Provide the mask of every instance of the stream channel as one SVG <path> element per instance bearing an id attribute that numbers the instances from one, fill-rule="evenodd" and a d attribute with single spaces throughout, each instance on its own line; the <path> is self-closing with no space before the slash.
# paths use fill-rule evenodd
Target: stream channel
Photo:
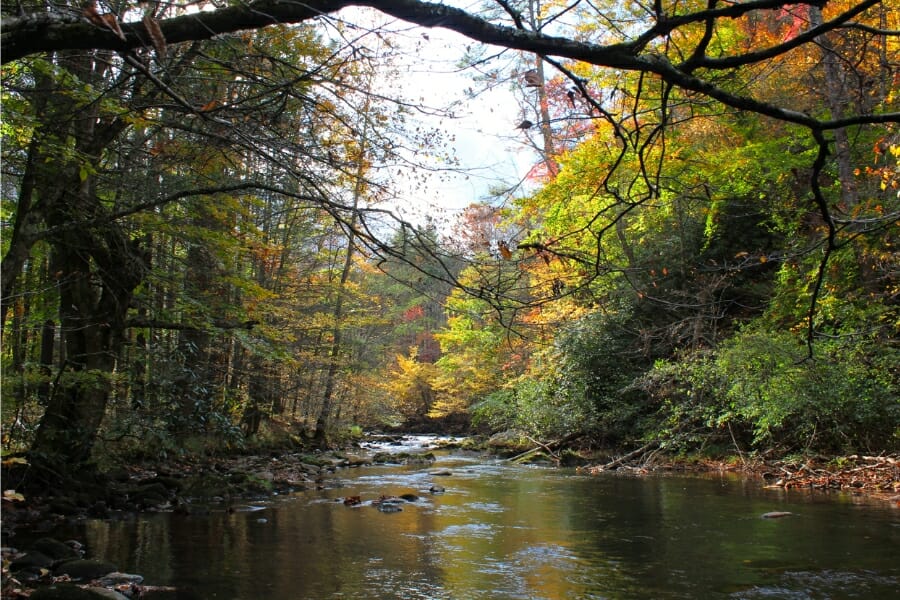
<path id="1" fill-rule="evenodd" d="M 647 599 L 687 598 L 784 599 L 900 598 L 900 510 L 847 495 L 764 489 L 761 483 L 734 476 L 620 475 L 580 476 L 572 470 L 518 465 L 473 455 L 438 451 L 435 464 L 408 466 L 386 465 L 337 470 L 327 489 L 301 491 L 242 506 L 236 513 L 214 508 L 209 515 L 185 517 L 169 513 L 150 514 L 131 519 L 84 522 L 57 534 L 82 539 L 91 555 L 107 559 L 124 571 L 143 575 L 147 584 L 176 586 L 187 592 L 179 597 L 239 600 L 347 598 L 366 599 L 566 599 L 570 598 Z M 371 506 L 380 495 L 418 494 L 419 500 L 402 504 L 402 511 L 386 513 Z M 435 438 L 416 435 L 390 451 L 425 450 Z M 363 504 L 351 507 L 341 502 L 345 496 L 361 496 Z M 769 511 L 791 512 L 790 516 L 774 519 L 761 517 Z M 431 486 L 444 486 L 445 493 L 431 494 Z M 368 447 L 372 453 L 386 448 Z"/>

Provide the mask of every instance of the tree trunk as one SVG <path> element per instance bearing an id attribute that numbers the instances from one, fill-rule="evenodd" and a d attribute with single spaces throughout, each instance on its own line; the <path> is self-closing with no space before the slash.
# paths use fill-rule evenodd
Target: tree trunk
<path id="1" fill-rule="evenodd" d="M 107 401 L 111 390 L 111 377 L 117 366 L 116 357 L 124 339 L 126 317 L 132 293 L 142 277 L 141 265 L 120 254 L 121 261 L 97 260 L 106 267 L 92 268 L 91 254 L 104 255 L 104 248 L 97 248 L 99 240 L 79 232 L 77 244 L 64 236 L 53 244 L 52 270 L 59 275 L 60 321 L 65 343 L 67 372 L 50 398 L 45 414 L 41 420 L 31 452 L 34 457 L 56 471 L 74 471 L 89 462 L 94 443 L 105 413 Z M 84 248 L 87 252 L 73 252 L 72 247 Z M 104 274 L 98 283 L 98 273 Z"/>
<path id="2" fill-rule="evenodd" d="M 352 268 L 355 245 L 355 229 L 358 218 L 357 211 L 366 188 L 364 177 L 367 169 L 367 156 L 369 149 L 371 94 L 366 93 L 364 104 L 360 114 L 363 121 L 357 148 L 355 181 L 352 202 L 352 211 L 349 224 L 347 246 L 332 316 L 334 320 L 331 349 L 329 353 L 326 379 L 320 408 L 315 427 L 314 439 L 317 444 L 323 445 L 327 442 L 328 427 L 333 409 L 333 396 L 342 340 L 343 305 L 346 285 Z M 368 85 L 371 89 L 371 78 Z"/>
<path id="3" fill-rule="evenodd" d="M 332 334 L 332 342 L 329 354 L 325 386 L 322 398 L 322 402 L 316 422 L 314 439 L 318 445 L 327 443 L 328 427 L 333 407 L 333 398 L 334 386 L 338 368 L 339 357 L 342 345 L 342 328 L 344 292 L 351 271 L 354 248 L 354 237 L 351 230 L 348 241 L 344 264 L 341 273 L 333 314 L 334 324 Z M 355 226 L 356 218 L 355 212 L 351 219 L 351 224 Z M 354 201 L 354 210 L 358 204 Z"/>
<path id="4" fill-rule="evenodd" d="M 99 113 L 100 102 L 80 102 L 68 90 L 69 82 L 54 82 L 41 90 L 46 109 L 41 116 L 42 130 L 32 163 L 34 196 L 40 200 L 40 214 L 49 233 L 46 238 L 51 250 L 50 271 L 55 279 L 59 295 L 59 318 L 62 340 L 60 356 L 65 355 L 59 386 L 53 392 L 38 427 L 31 453 L 33 464 L 46 467 L 43 473 L 63 476 L 76 472 L 88 462 L 104 415 L 119 351 L 124 340 L 127 315 L 134 290 L 145 276 L 146 264 L 137 242 L 133 241 L 116 222 L 105 218 L 106 212 L 95 190 L 102 153 L 128 125 L 116 118 L 104 120 Z M 93 55 L 83 54 L 59 57 L 59 66 L 87 83 L 104 80 L 106 60 L 95 62 Z M 73 151 L 65 151 L 70 139 L 74 144 Z"/>
<path id="5" fill-rule="evenodd" d="M 55 342 L 56 326 L 53 320 L 47 319 L 43 325 L 41 331 L 40 362 L 41 381 L 38 387 L 38 399 L 41 404 L 45 405 L 49 402 L 50 396 L 50 379 L 52 372 Z"/>
<path id="6" fill-rule="evenodd" d="M 3 330 L 10 305 L 13 300 L 13 292 L 15 283 L 31 253 L 31 248 L 37 240 L 40 228 L 41 214 L 34 205 L 33 198 L 35 186 L 36 161 L 40 159 L 38 138 L 43 134 L 35 132 L 29 145 L 26 162 L 18 195 L 12 233 L 9 240 L 9 247 L 0 264 L 0 335 Z"/>

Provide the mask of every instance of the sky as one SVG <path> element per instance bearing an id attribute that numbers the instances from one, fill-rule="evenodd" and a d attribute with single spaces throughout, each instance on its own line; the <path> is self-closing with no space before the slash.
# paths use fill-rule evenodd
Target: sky
<path id="1" fill-rule="evenodd" d="M 533 153 L 525 147 L 522 131 L 515 129 L 523 117 L 512 89 L 514 77 L 485 90 L 486 85 L 473 79 L 477 72 L 471 69 L 461 70 L 457 64 L 472 41 L 457 33 L 437 28 L 429 29 L 394 21 L 389 27 L 402 31 L 399 38 L 409 54 L 398 61 L 400 75 L 397 89 L 385 90 L 390 93 L 399 92 L 412 102 L 439 109 L 450 107 L 454 118 L 430 116 L 418 113 L 416 118 L 423 128 L 438 128 L 445 132 L 447 147 L 458 160 L 457 172 L 441 171 L 425 176 L 426 185 L 417 187 L 411 174 L 396 173 L 398 197 L 395 209 L 412 222 L 421 223 L 427 214 L 439 222 L 452 222 L 455 216 L 472 203 L 487 200 L 492 188 L 507 187 L 520 182 L 535 160 Z M 447 163 L 436 158 L 429 163 L 436 167 L 446 167 Z M 467 94 L 467 90 L 477 90 L 476 94 Z M 511 66 L 505 74 L 511 75 Z M 515 57 L 507 54 L 508 61 Z"/>

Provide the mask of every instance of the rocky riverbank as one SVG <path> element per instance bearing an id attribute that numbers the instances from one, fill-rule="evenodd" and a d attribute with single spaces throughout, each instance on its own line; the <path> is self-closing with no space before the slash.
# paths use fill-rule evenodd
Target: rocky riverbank
<path id="1" fill-rule="evenodd" d="M 428 465 L 436 459 L 428 447 L 410 447 L 402 443 L 402 436 L 383 436 L 344 451 L 271 453 L 260 455 L 200 458 L 162 463 L 126 465 L 108 472 L 94 474 L 89 481 L 73 482 L 73 486 L 38 494 L 9 493 L 4 496 L 2 520 L 3 547 L 2 598 L 80 599 L 103 598 L 157 599 L 190 597 L 186 592 L 145 584 L 139 575 L 123 574 L 101 557 L 85 558 L 84 546 L 76 541 L 59 542 L 50 538 L 42 538 L 24 548 L 17 548 L 16 531 L 21 528 L 31 533 L 52 530 L 63 522 L 89 518 L 116 519 L 143 512 L 169 512 L 187 517 L 204 515 L 213 510 L 231 512 L 239 503 L 305 489 L 324 489 L 341 485 L 334 475 L 338 470 L 380 463 Z"/>
<path id="2" fill-rule="evenodd" d="M 2 597 L 6 599 L 29 598 L 33 600 L 165 600 L 190 597 L 171 587 L 145 585 L 141 575 L 119 572 L 115 565 L 103 560 L 84 558 L 84 544 L 74 540 L 61 541 L 48 537 L 36 539 L 23 552 L 7 545 L 2 548 L 3 572 Z"/>
<path id="3" fill-rule="evenodd" d="M 595 475 L 612 470 L 642 474 L 664 471 L 687 472 L 735 472 L 752 479 L 758 479 L 766 488 L 791 490 L 805 490 L 827 493 L 848 493 L 865 500 L 888 503 L 900 509 L 900 455 L 853 455 L 832 457 L 816 456 L 773 458 L 730 456 L 716 458 L 700 457 L 670 457 L 663 454 L 651 455 L 633 456 L 626 460 L 619 457 L 603 462 L 595 462 L 579 468 L 581 472 Z"/>
<path id="4" fill-rule="evenodd" d="M 485 449 L 523 463 L 544 463 L 565 466 L 575 466 L 580 473 L 595 475 L 608 472 L 618 472 L 639 475 L 662 472 L 738 472 L 749 478 L 760 480 L 765 487 L 792 490 L 802 489 L 821 492 L 843 492 L 880 502 L 884 500 L 900 508 L 900 455 L 895 454 L 830 456 L 763 457 L 737 454 L 714 457 L 702 457 L 695 455 L 670 455 L 661 451 L 659 442 L 650 442 L 628 452 L 572 447 L 581 439 L 571 435 L 558 441 L 542 442 L 516 432 L 505 432 L 491 437 L 484 445 Z"/>

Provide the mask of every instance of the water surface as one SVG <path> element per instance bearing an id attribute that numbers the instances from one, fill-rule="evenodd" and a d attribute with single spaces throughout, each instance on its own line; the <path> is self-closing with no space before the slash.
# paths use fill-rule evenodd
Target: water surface
<path id="1" fill-rule="evenodd" d="M 144 575 L 148 583 L 192 589 L 198 598 L 225 598 L 234 600 L 326 598 L 436 599 L 691 598 L 866 598 L 900 598 L 900 511 L 886 506 L 855 503 L 851 496 L 765 490 L 757 483 L 734 477 L 624 476 L 582 477 L 571 471 L 519 466 L 473 457 L 446 455 L 430 466 L 379 466 L 337 471 L 338 488 L 300 492 L 240 507 L 238 512 L 213 511 L 209 516 L 152 515 L 131 520 L 88 522 L 79 532 L 93 555 L 106 558 L 124 570 Z M 357 494 L 364 500 L 411 492 L 421 497 L 396 513 L 382 513 L 370 505 L 347 507 L 339 500 Z M 795 515 L 779 519 L 760 518 L 768 511 L 790 511 Z M 428 493 L 433 484 L 447 488 L 444 494 Z"/>

